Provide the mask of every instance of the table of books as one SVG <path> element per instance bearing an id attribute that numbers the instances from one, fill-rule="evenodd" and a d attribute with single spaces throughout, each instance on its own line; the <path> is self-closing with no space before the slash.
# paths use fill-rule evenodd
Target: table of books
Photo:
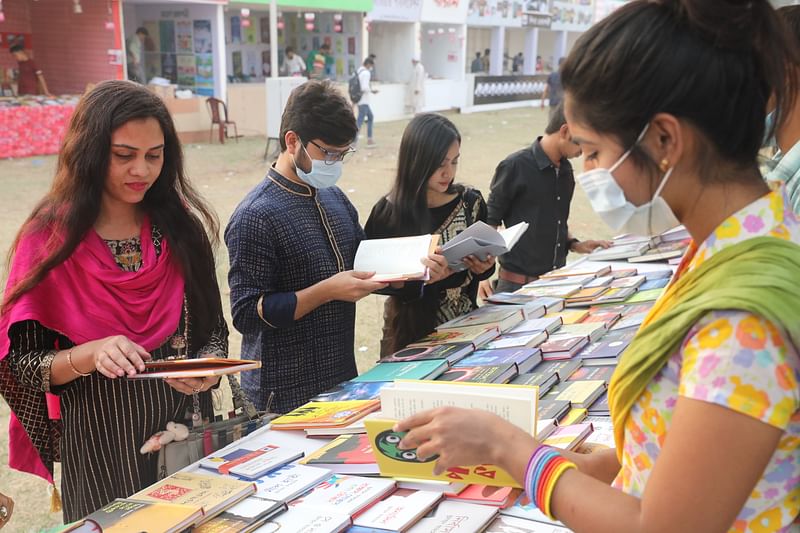
<path id="1" fill-rule="evenodd" d="M 77 97 L 68 97 L 52 99 L 45 99 L 41 97 L 25 97 L 12 99 L 6 98 L 0 99 L 0 132 L 0 158 L 15 158 L 58 153 L 66 130 L 77 103 Z"/>
<path id="2" fill-rule="evenodd" d="M 161 530 L 170 531 L 193 523 L 197 532 L 247 531 L 358 532 L 534 532 L 565 533 L 570 531 L 558 522 L 550 520 L 530 503 L 523 491 L 489 465 L 450 469 L 433 481 L 431 462 L 426 467 L 412 451 L 397 448 L 398 436 L 392 432 L 393 421 L 442 401 L 457 406 L 462 399 L 503 416 L 549 446 L 586 453 L 614 446 L 606 389 L 616 364 L 658 296 L 663 292 L 687 243 L 684 230 L 660 239 L 632 243 L 630 237 L 619 239 L 617 250 L 601 252 L 534 280 L 515 293 L 496 294 L 477 310 L 439 326 L 433 334 L 382 360 L 365 373 L 315 397 L 305 405 L 133 496 L 110 504 L 107 515 L 168 516 L 166 502 L 191 505 L 173 509 L 172 521 L 163 518 Z M 613 261 L 600 261 L 611 254 Z"/>

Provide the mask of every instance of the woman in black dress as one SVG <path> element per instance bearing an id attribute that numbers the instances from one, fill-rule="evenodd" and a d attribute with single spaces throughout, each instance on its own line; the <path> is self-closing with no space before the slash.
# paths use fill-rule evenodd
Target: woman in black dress
<path id="1" fill-rule="evenodd" d="M 212 413 L 209 391 L 220 379 L 136 380 L 126 378 L 144 370 L 144 361 L 169 357 L 226 356 L 228 331 L 223 318 L 212 249 L 218 230 L 218 221 L 185 178 L 181 149 L 170 114 L 160 99 L 140 85 L 123 81 L 103 82 L 81 100 L 73 116 L 59 156 L 57 172 L 51 188 L 22 227 L 11 251 L 12 262 L 0 319 L 0 390 L 13 411 L 10 433 L 10 466 L 52 480 L 53 462 L 61 461 L 64 521 L 78 520 L 118 497 L 126 497 L 157 481 L 157 456 L 139 454 L 141 444 L 171 421 L 185 421 L 197 400 L 205 417 Z"/>
<path id="2" fill-rule="evenodd" d="M 454 124 L 445 117 L 435 114 L 422 114 L 415 117 L 405 129 L 400 146 L 397 176 L 391 191 L 373 207 L 365 227 L 366 236 L 371 239 L 430 234 L 441 234 L 440 244 L 444 244 L 476 221 L 486 221 L 487 207 L 480 191 L 454 182 L 460 155 L 461 137 Z M 431 279 L 427 282 L 406 282 L 404 286 L 382 291 L 391 295 L 385 305 L 383 336 L 381 343 L 381 356 L 388 355 L 432 332 L 436 326 L 477 308 L 478 283 L 494 273 L 494 257 L 489 257 L 482 261 L 475 257 L 465 258 L 466 270 L 457 273 L 447 268 L 442 256 L 435 254 L 430 257 Z"/>

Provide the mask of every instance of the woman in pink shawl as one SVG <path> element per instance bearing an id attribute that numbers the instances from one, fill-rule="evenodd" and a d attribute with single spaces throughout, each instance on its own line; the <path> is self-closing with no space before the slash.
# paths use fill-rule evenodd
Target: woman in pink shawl
<path id="1" fill-rule="evenodd" d="M 192 413 L 193 397 L 199 398 L 204 417 L 212 413 L 209 391 L 219 379 L 130 380 L 125 377 L 144 370 L 144 361 L 169 357 L 226 356 L 228 332 L 223 318 L 212 249 L 219 223 L 184 175 L 181 147 L 171 118 L 162 101 L 140 85 L 123 81 L 102 82 L 79 102 L 62 146 L 52 187 L 23 225 L 11 250 L 11 267 L 0 317 L 0 392 L 11 407 L 9 465 L 52 481 L 53 462 L 61 461 L 64 518 L 67 523 L 87 515 L 116 498 L 126 497 L 156 481 L 156 456 L 139 454 L 141 444 L 171 421 L 183 421 Z"/>

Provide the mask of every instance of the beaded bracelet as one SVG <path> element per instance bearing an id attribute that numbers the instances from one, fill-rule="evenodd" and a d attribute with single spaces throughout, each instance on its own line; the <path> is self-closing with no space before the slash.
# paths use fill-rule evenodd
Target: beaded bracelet
<path id="1" fill-rule="evenodd" d="M 529 460 L 526 470 L 525 479 L 525 488 L 530 501 L 550 519 L 555 520 L 551 513 L 550 506 L 552 495 L 558 480 L 566 471 L 577 467 L 574 463 L 566 459 L 556 450 L 548 446 L 541 445 L 534 452 Z"/>

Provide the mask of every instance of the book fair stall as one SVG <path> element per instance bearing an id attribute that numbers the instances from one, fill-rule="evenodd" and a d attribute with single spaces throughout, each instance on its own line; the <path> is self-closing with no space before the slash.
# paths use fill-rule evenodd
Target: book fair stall
<path id="1" fill-rule="evenodd" d="M 435 475 L 432 460 L 416 458 L 416 451 L 397 447 L 403 435 L 394 431 L 396 421 L 438 405 L 469 406 L 494 412 L 551 447 L 585 453 L 615 447 L 607 395 L 608 382 L 620 358 L 652 306 L 665 289 L 689 244 L 688 233 L 681 226 L 652 239 L 625 235 L 614 238 L 614 245 L 540 277 L 514 293 L 497 293 L 475 311 L 440 325 L 432 334 L 377 362 L 372 369 L 313 398 L 306 404 L 278 418 L 251 418 L 252 426 L 245 437 L 226 444 L 222 433 L 200 437 L 205 453 L 175 469 L 164 468 L 157 483 L 125 499 L 118 499 L 70 527 L 72 531 L 91 531 L 96 523 L 105 528 L 157 520 L 162 531 L 179 531 L 192 525 L 195 531 L 300 531 L 311 532 L 368 531 L 535 532 L 566 533 L 570 530 L 540 511 L 506 472 L 493 465 L 463 465 Z M 466 232 L 452 246 L 501 253 L 514 245 L 521 228 L 499 231 L 481 226 Z M 392 257 L 392 246 L 377 254 L 359 250 L 382 279 L 398 279 L 398 264 L 409 257 Z M 160 432 L 143 447 L 142 453 L 165 454 L 158 444 Z M 432 236 L 419 236 L 416 251 L 424 256 L 431 244 Z M 188 438 L 177 427 L 166 442 Z M 246 361 L 226 361 L 225 366 L 254 364 Z M 382 243 L 366 241 L 374 252 Z"/>
<path id="2" fill-rule="evenodd" d="M 118 24 L 119 2 L 64 2 L 57 0 L 6 0 L 0 4 L 0 130 L 4 131 L 0 139 L 0 158 L 22 157 L 57 153 L 64 132 L 78 100 L 89 82 L 122 77 L 121 31 Z M 11 48 L 22 47 L 23 54 L 11 54 Z"/>

